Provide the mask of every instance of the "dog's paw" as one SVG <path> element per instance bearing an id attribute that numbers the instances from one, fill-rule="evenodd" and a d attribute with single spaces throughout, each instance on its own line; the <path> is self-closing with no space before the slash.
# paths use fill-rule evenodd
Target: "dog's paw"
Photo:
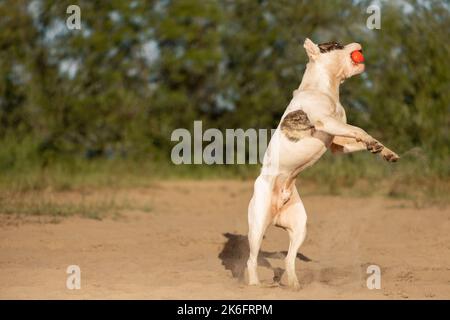
<path id="1" fill-rule="evenodd" d="M 376 140 L 370 140 L 370 141 L 366 143 L 367 150 L 371 152 L 372 153 L 378 153 L 382 151 L 384 147 L 381 143 Z"/>
<path id="2" fill-rule="evenodd" d="M 249 286 L 260 286 L 261 284 L 259 280 L 250 280 L 248 283 Z"/>
<path id="3" fill-rule="evenodd" d="M 381 150 L 381 155 L 386 161 L 390 162 L 394 162 L 398 161 L 400 157 L 394 152 L 389 149 L 385 147 L 384 147 L 382 151 Z"/>
<path id="4" fill-rule="evenodd" d="M 367 150 L 373 153 L 376 153 L 381 152 L 381 151 L 384 147 L 381 143 L 369 135 L 367 134 L 358 134 L 355 139 L 357 142 L 361 142 L 366 145 Z"/>
<path id="5" fill-rule="evenodd" d="M 291 289 L 295 291 L 298 291 L 302 289 L 302 288 L 301 284 L 297 281 L 293 281 L 288 284 Z"/>

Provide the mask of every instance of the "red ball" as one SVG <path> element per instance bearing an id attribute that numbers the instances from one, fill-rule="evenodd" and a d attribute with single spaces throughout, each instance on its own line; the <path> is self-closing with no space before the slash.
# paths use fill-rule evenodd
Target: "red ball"
<path id="1" fill-rule="evenodd" d="M 356 63 L 360 63 L 364 62 L 364 58 L 363 54 L 360 51 L 356 50 L 351 53 L 351 59 Z"/>

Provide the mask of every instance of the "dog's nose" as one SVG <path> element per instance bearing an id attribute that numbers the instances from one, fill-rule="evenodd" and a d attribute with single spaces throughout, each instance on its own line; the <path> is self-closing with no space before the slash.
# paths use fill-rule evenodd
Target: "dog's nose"
<path id="1" fill-rule="evenodd" d="M 362 45 L 359 43 L 351 43 L 345 47 L 349 50 L 351 51 L 349 52 L 356 51 L 362 51 Z"/>

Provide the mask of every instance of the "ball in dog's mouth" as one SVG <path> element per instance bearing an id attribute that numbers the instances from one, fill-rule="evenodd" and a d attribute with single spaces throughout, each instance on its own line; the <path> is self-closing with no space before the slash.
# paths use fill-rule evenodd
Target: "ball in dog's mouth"
<path id="1" fill-rule="evenodd" d="M 351 53 L 351 58 L 354 63 L 354 64 L 358 64 L 364 62 L 364 57 L 362 53 L 362 50 L 356 50 L 352 52 Z"/>

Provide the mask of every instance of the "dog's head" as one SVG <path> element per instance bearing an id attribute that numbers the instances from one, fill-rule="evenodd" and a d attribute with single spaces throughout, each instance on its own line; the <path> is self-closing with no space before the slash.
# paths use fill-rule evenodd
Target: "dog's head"
<path id="1" fill-rule="evenodd" d="M 336 42 L 330 42 L 317 45 L 307 38 L 304 43 L 304 47 L 311 63 L 320 64 L 326 67 L 334 75 L 339 79 L 342 80 L 361 73 L 364 71 L 365 67 L 363 63 L 354 61 L 351 56 L 354 51 L 362 52 L 362 46 L 357 43 L 351 43 L 344 46 Z"/>

